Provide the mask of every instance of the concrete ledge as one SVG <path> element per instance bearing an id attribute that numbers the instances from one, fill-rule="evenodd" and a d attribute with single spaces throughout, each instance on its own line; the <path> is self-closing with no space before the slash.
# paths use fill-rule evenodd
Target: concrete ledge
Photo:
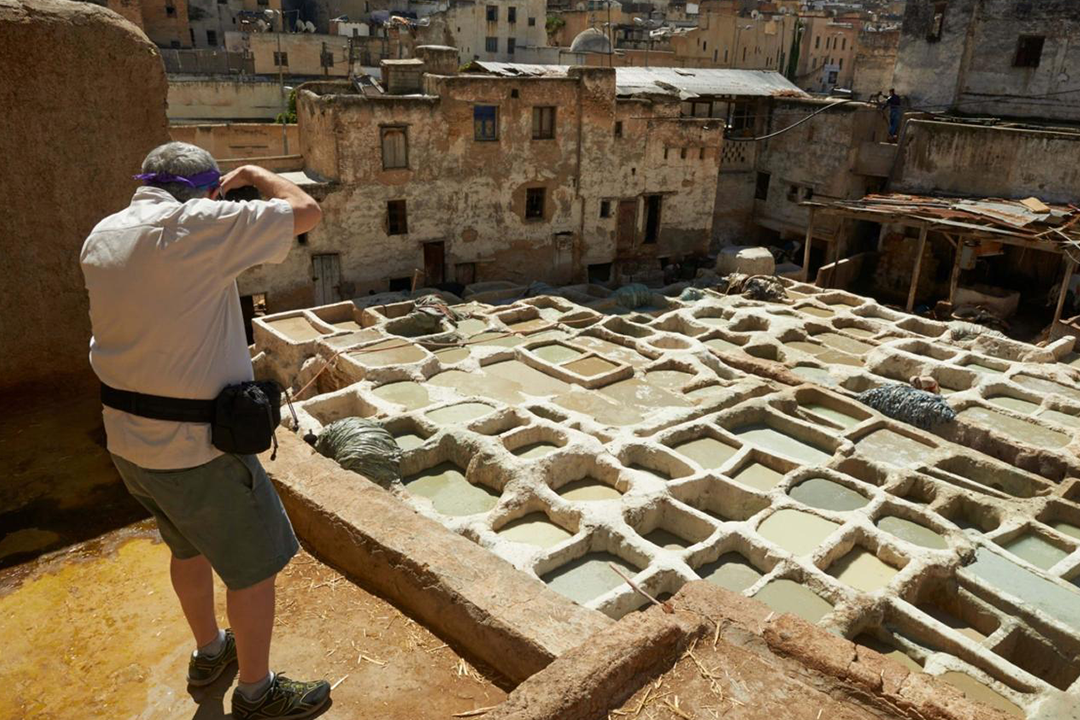
<path id="1" fill-rule="evenodd" d="M 280 447 L 275 461 L 269 461 L 269 452 L 259 458 L 277 488 L 297 533 L 312 551 L 366 588 L 387 599 L 459 650 L 490 666 L 512 683 L 518 684 L 591 635 L 612 626 L 612 621 L 601 613 L 578 606 L 471 541 L 418 514 L 378 486 L 319 455 L 294 434 L 279 429 Z"/>
<path id="2" fill-rule="evenodd" d="M 995 709 L 969 700 L 953 687 L 927 674 L 912 672 L 876 652 L 829 633 L 792 615 L 775 616 L 766 605 L 702 581 L 688 583 L 669 601 L 676 612 L 667 614 L 656 608 L 626 616 L 609 629 L 561 657 L 514 690 L 503 704 L 485 716 L 485 720 L 590 720 L 607 718 L 609 711 L 619 707 L 647 683 L 672 669 L 695 639 L 726 652 L 753 653 L 760 661 L 756 665 L 767 670 L 742 683 L 765 694 L 760 698 L 762 708 L 776 701 L 792 702 L 821 693 L 841 701 L 852 710 L 851 717 L 891 717 L 918 720 L 1002 720 L 1009 717 Z M 731 708 L 724 718 L 760 718 L 759 709 L 749 704 Z M 678 687 L 667 686 L 668 691 L 679 693 Z"/>

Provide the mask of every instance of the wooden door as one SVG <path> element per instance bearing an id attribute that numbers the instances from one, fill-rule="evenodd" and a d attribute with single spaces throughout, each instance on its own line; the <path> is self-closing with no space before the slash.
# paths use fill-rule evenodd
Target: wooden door
<path id="1" fill-rule="evenodd" d="M 323 305 L 337 302 L 341 299 L 339 290 L 340 282 L 340 266 L 338 254 L 324 254 L 312 256 L 315 305 Z"/>
<path id="2" fill-rule="evenodd" d="M 445 246 L 443 242 L 435 242 L 431 243 L 425 243 L 423 247 L 424 253 L 424 269 L 427 286 L 434 286 L 444 282 L 445 255 Z"/>
<path id="3" fill-rule="evenodd" d="M 638 206 L 636 198 L 631 200 L 621 200 L 618 204 L 617 217 L 616 254 L 630 253 L 634 249 L 636 237 L 636 225 Z"/>

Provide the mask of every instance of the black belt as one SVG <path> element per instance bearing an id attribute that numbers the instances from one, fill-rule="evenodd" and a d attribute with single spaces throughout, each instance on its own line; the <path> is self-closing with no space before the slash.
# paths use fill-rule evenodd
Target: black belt
<path id="1" fill-rule="evenodd" d="M 184 399 L 152 395 L 116 389 L 101 383 L 101 401 L 105 406 L 142 417 L 159 420 L 180 422 L 203 423 L 213 423 L 215 415 L 215 400 Z"/>

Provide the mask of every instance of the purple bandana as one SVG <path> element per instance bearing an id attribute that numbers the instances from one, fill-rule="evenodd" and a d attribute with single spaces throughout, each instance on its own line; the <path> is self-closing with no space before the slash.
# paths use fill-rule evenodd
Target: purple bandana
<path id="1" fill-rule="evenodd" d="M 217 170 L 212 169 L 189 176 L 182 176 L 165 173 L 145 173 L 132 176 L 136 179 L 142 180 L 145 185 L 155 185 L 169 183 L 181 183 L 196 188 L 214 186 L 219 182 L 221 175 Z"/>

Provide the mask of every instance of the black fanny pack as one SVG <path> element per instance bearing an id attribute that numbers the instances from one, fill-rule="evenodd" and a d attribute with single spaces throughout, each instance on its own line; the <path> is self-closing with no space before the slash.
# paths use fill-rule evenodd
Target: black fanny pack
<path id="1" fill-rule="evenodd" d="M 165 397 L 115 389 L 101 384 L 101 401 L 105 406 L 145 418 L 178 422 L 207 423 L 211 425 L 212 443 L 220 451 L 238 454 L 257 454 L 274 446 L 273 460 L 276 456 L 277 442 L 274 433 L 280 421 L 281 388 L 275 381 L 251 381 L 227 386 L 214 400 L 197 400 Z"/>

